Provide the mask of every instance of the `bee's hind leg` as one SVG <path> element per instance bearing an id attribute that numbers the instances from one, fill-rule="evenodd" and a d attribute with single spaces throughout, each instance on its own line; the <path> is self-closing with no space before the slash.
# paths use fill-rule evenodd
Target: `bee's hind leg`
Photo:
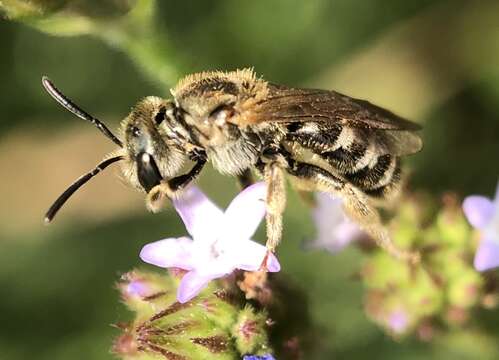
<path id="1" fill-rule="evenodd" d="M 399 249 L 392 241 L 387 230 L 381 221 L 378 211 L 371 205 L 369 200 L 365 194 L 356 187 L 321 168 L 313 165 L 294 161 L 290 161 L 288 172 L 300 180 L 304 185 L 310 189 L 326 192 L 335 195 L 339 195 L 343 200 L 343 207 L 347 215 L 353 220 L 368 234 L 376 241 L 377 245 L 398 259 L 405 260 L 414 263 L 419 262 L 420 254 L 416 252 Z"/>

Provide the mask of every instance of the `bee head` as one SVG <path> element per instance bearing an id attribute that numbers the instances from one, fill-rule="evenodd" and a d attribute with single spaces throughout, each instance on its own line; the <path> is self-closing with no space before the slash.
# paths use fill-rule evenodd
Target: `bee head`
<path id="1" fill-rule="evenodd" d="M 42 77 L 42 83 L 47 92 L 63 107 L 78 117 L 95 125 L 104 135 L 115 143 L 119 148 L 110 154 L 92 170 L 82 176 L 65 190 L 55 201 L 46 213 L 45 222 L 49 223 L 65 203 L 76 191 L 108 166 L 116 162 L 121 162 L 124 179 L 140 190 L 148 192 L 163 179 L 177 176 L 185 159 L 189 159 L 187 153 L 181 146 L 187 141 L 188 134 L 185 130 L 175 119 L 175 104 L 171 101 L 167 101 L 157 97 L 147 97 L 139 102 L 122 122 L 120 139 L 114 135 L 101 121 L 87 113 L 74 103 L 55 87 L 47 77 Z"/>
<path id="2" fill-rule="evenodd" d="M 175 117 L 175 104 L 171 101 L 151 96 L 138 102 L 127 117 L 123 120 L 121 129 L 123 140 L 124 160 L 121 165 L 124 178 L 134 186 L 148 192 L 165 178 L 170 178 L 177 175 L 188 156 L 182 146 L 187 141 L 188 135 L 183 127 L 179 125 Z"/>
<path id="3" fill-rule="evenodd" d="M 267 88 L 266 84 L 263 80 L 257 79 L 252 69 L 246 69 L 230 72 L 209 72 L 190 75 L 180 81 L 172 92 L 177 105 L 183 112 L 183 118 L 186 124 L 192 131 L 199 145 L 207 149 L 239 140 L 240 135 L 240 129 L 245 127 L 248 123 L 248 118 L 251 114 L 251 106 L 266 96 Z"/>

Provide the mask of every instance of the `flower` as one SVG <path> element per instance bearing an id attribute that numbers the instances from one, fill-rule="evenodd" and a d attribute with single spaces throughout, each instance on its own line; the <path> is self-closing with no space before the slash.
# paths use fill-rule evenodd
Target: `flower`
<path id="1" fill-rule="evenodd" d="M 467 219 L 471 225 L 480 231 L 481 235 L 481 240 L 475 255 L 474 262 L 475 268 L 479 271 L 485 271 L 499 266 L 499 182 L 496 191 L 495 199 L 491 200 L 485 196 L 474 195 L 466 197 L 463 203 L 463 210 Z"/>
<path id="2" fill-rule="evenodd" d="M 401 334 L 405 332 L 409 324 L 409 320 L 408 315 L 405 311 L 401 310 L 396 310 L 389 314 L 387 324 L 390 329 L 396 334 Z"/>
<path id="3" fill-rule="evenodd" d="M 249 239 L 254 233 L 265 214 L 265 205 L 266 185 L 261 182 L 248 187 L 234 199 L 224 213 L 214 204 L 196 187 L 192 186 L 187 189 L 181 198 L 173 201 L 174 206 L 182 219 L 192 239 L 188 237 L 170 238 L 151 243 L 144 246 L 140 253 L 141 259 L 147 263 L 166 268 L 180 268 L 188 272 L 182 277 L 177 293 L 177 300 L 183 304 L 196 296 L 211 280 L 222 277 L 231 273 L 236 269 L 248 271 L 257 271 L 263 262 L 267 249 L 262 245 Z M 273 254 L 269 254 L 267 261 L 267 271 L 276 272 L 280 271 L 280 265 L 277 259 Z"/>
<path id="4" fill-rule="evenodd" d="M 340 251 L 351 242 L 359 238 L 364 234 L 357 224 L 356 224 L 346 216 L 342 208 L 342 199 L 338 197 L 334 197 L 326 193 L 317 193 L 316 198 L 317 205 L 313 211 L 313 217 L 317 230 L 317 237 L 307 247 L 314 249 L 325 249 L 333 253 Z"/>
<path id="5" fill-rule="evenodd" d="M 245 355 L 243 358 L 243 360 L 275 360 L 275 358 L 270 354 L 266 354 L 261 356 L 253 355 Z"/>

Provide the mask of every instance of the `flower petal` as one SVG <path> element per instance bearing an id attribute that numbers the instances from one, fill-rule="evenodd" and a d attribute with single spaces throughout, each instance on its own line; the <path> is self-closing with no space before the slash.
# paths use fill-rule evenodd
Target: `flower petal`
<path id="1" fill-rule="evenodd" d="M 282 269 L 281 268 L 280 264 L 276 256 L 272 253 L 270 253 L 268 258 L 267 261 L 267 270 L 270 272 L 278 272 Z"/>
<path id="2" fill-rule="evenodd" d="M 266 208 L 265 201 L 267 189 L 265 182 L 259 182 L 250 186 L 237 195 L 232 201 L 225 212 L 224 237 L 229 237 L 233 241 L 239 239 L 249 239 L 257 229 L 265 214 Z"/>
<path id="3" fill-rule="evenodd" d="M 346 217 L 343 210 L 341 198 L 334 197 L 326 193 L 318 193 L 316 196 L 317 206 L 313 211 L 313 218 L 317 228 L 317 238 L 308 245 L 309 248 L 324 249 L 334 253 L 340 250 L 356 239 L 362 236 L 363 233 L 359 226 Z"/>
<path id="4" fill-rule="evenodd" d="M 180 303 L 184 303 L 190 300 L 196 296 L 203 288 L 205 288 L 212 279 L 211 277 L 207 277 L 199 275 L 196 271 L 191 271 L 184 275 L 181 281 L 177 290 L 177 299 Z"/>
<path id="5" fill-rule="evenodd" d="M 176 210 L 181 217 L 186 227 L 187 231 L 191 234 L 194 239 L 212 239 L 212 238 L 222 224 L 223 220 L 223 213 L 200 189 L 195 186 L 190 186 L 182 194 L 180 198 L 173 200 L 173 204 Z"/>
<path id="6" fill-rule="evenodd" d="M 406 312 L 401 310 L 396 310 L 391 313 L 388 317 L 388 324 L 387 324 L 392 331 L 398 334 L 402 334 L 407 328 L 409 324 L 409 320 Z"/>
<path id="7" fill-rule="evenodd" d="M 245 355 L 243 356 L 243 360 L 275 360 L 275 358 L 270 354 L 266 354 L 264 355 Z"/>
<path id="8" fill-rule="evenodd" d="M 491 239 L 484 238 L 481 241 L 475 255 L 474 262 L 474 266 L 476 270 L 481 271 L 485 271 L 499 266 L 499 240 L 495 241 Z"/>
<path id="9" fill-rule="evenodd" d="M 147 263 L 166 268 L 173 267 L 177 267 L 186 270 L 191 270 L 195 265 L 192 257 L 193 247 L 193 241 L 187 237 L 182 237 L 180 238 L 170 238 L 147 244 L 143 247 L 139 255 L 142 260 Z"/>
<path id="10" fill-rule="evenodd" d="M 483 196 L 477 196 L 475 195 L 466 197 L 463 203 L 463 210 L 467 218 L 471 225 L 475 227 L 480 229 L 487 225 L 490 222 L 494 215 L 494 205 L 491 200 Z"/>
<path id="11" fill-rule="evenodd" d="M 148 296 L 151 292 L 151 288 L 144 281 L 138 280 L 132 280 L 126 287 L 125 291 L 127 295 L 132 296 L 140 297 L 144 297 Z"/>
<path id="12" fill-rule="evenodd" d="M 267 247 L 251 240 L 240 241 L 237 248 L 236 248 L 226 255 L 231 258 L 235 268 L 247 271 L 258 271 L 261 265 L 267 252 Z M 280 271 L 280 264 L 274 254 L 269 254 L 267 261 L 267 270 L 271 272 L 276 272 Z"/>

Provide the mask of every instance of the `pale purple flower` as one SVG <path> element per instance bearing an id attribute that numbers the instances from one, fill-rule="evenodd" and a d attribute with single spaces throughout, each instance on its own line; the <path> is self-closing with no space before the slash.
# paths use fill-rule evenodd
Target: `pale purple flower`
<path id="1" fill-rule="evenodd" d="M 333 253 L 338 252 L 353 241 L 360 238 L 364 234 L 357 224 L 356 224 L 345 215 L 342 205 L 342 199 L 326 193 L 316 193 L 316 202 L 317 206 L 314 208 L 312 213 L 317 233 L 315 240 L 306 245 L 308 248 L 317 249 L 325 249 Z"/>
<path id="2" fill-rule="evenodd" d="M 142 299 L 152 295 L 158 291 L 157 286 L 151 278 L 140 273 L 133 271 L 122 275 L 121 281 L 117 284 L 125 300 L 133 300 Z"/>
<path id="3" fill-rule="evenodd" d="M 389 314 L 387 324 L 392 331 L 397 334 L 401 334 L 405 332 L 409 324 L 409 321 L 407 313 L 403 310 L 399 309 L 401 310 L 396 310 L 392 312 Z"/>
<path id="4" fill-rule="evenodd" d="M 243 356 L 243 360 L 275 360 L 275 359 L 271 354 L 268 354 L 264 355 L 260 355 L 262 356 L 254 355 L 247 355 Z"/>
<path id="5" fill-rule="evenodd" d="M 144 282 L 140 280 L 131 280 L 126 286 L 124 290 L 127 295 L 133 297 L 137 297 L 141 298 L 149 296 L 152 292 L 150 286 L 149 286 Z"/>
<path id="6" fill-rule="evenodd" d="M 485 271 L 499 266 L 499 182 L 498 184 L 494 201 L 484 196 L 475 195 L 466 197 L 463 203 L 463 210 L 470 224 L 481 232 L 481 240 L 475 255 L 474 262 L 475 268 L 479 271 Z"/>
<path id="7" fill-rule="evenodd" d="M 211 280 L 225 276 L 237 269 L 248 271 L 259 271 L 267 250 L 264 246 L 250 239 L 253 235 L 265 214 L 266 186 L 262 181 L 249 187 L 236 196 L 224 212 L 213 203 L 195 186 L 191 186 L 186 190 L 181 198 L 173 201 L 174 206 L 181 217 L 192 239 L 188 237 L 170 238 L 145 245 L 141 251 L 140 256 L 143 261 L 158 266 L 166 268 L 180 268 L 187 271 L 181 280 L 177 293 L 177 300 L 182 303 L 187 302 L 198 294 Z M 271 272 L 278 272 L 281 266 L 274 255 L 270 254 L 267 260 L 267 270 Z"/>

